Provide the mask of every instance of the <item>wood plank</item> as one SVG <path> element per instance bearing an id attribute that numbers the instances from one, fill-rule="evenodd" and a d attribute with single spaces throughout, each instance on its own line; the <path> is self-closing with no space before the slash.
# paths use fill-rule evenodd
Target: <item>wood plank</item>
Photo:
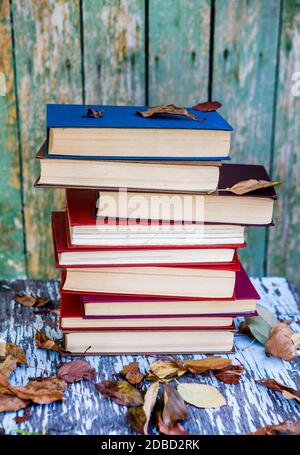
<path id="1" fill-rule="evenodd" d="M 106 0 L 99 2 L 91 0 L 82 1 L 83 14 L 84 69 L 86 103 L 121 104 L 144 104 L 145 100 L 145 33 L 144 29 L 145 11 L 145 0 Z"/>
<path id="2" fill-rule="evenodd" d="M 289 386 L 300 390 L 300 378 L 297 372 L 300 366 L 300 356 L 289 362 L 265 355 L 263 346 L 256 342 L 252 343 L 246 335 L 236 336 L 236 353 L 228 356 L 244 364 L 246 371 L 238 385 L 226 385 L 220 382 L 213 376 L 185 375 L 179 382 L 199 382 L 209 384 L 219 389 L 226 399 L 227 405 L 218 409 L 199 409 L 189 406 L 190 417 L 184 422 L 184 427 L 192 434 L 244 434 L 266 424 L 273 424 L 286 419 L 300 419 L 300 407 L 292 400 L 285 400 L 278 394 L 255 383 L 255 379 L 273 378 Z M 95 389 L 92 382 L 81 381 L 75 384 L 69 384 L 65 396 L 65 401 L 46 405 L 35 405 L 30 408 L 32 415 L 29 420 L 17 426 L 14 419 L 16 415 L 22 415 L 23 411 L 0 414 L 0 427 L 4 428 L 7 434 L 15 434 L 19 431 L 55 434 L 113 434 L 124 435 L 133 433 L 126 420 L 126 408 L 117 406 L 109 399 L 102 397 Z M 49 337 L 57 338 L 61 336 L 58 327 L 57 316 L 48 314 L 40 315 L 34 314 L 34 309 L 19 306 L 12 297 L 20 292 L 48 295 L 53 300 L 58 301 L 58 283 L 54 281 L 25 281 L 19 280 L 14 282 L 0 282 L 0 319 L 2 323 L 2 339 L 18 344 L 25 349 L 30 364 L 26 367 L 19 366 L 11 378 L 12 384 L 25 385 L 29 377 L 54 374 L 61 359 L 58 353 L 37 349 L 33 343 L 36 330 L 44 330 Z M 254 282 L 262 298 L 262 304 L 274 312 L 279 319 L 295 318 L 291 327 L 295 330 L 299 330 L 300 317 L 297 308 L 299 302 L 295 297 L 288 282 L 282 278 L 263 278 Z M 146 369 L 154 359 L 146 356 L 131 356 L 106 356 L 86 357 L 97 371 L 96 382 L 109 378 L 120 371 L 123 365 L 135 360 L 139 360 L 142 370 Z M 155 433 L 152 422 L 150 432 Z M 199 358 L 203 356 L 196 355 L 192 358 Z M 180 358 L 189 358 L 189 356 L 180 356 Z"/>
<path id="3" fill-rule="evenodd" d="M 15 85 L 13 63 L 13 52 L 12 33 L 10 19 L 10 5 L 9 0 L 3 0 L 0 4 L 0 40 L 1 44 L 0 49 L 0 168 L 1 172 L 0 185 L 1 200 L 0 211 L 1 239 L 0 264 L 1 274 L 1 278 L 11 278 L 24 277 L 26 273 L 25 267 L 22 204 L 20 173 L 19 150 L 17 122 L 17 115 Z"/>
<path id="4" fill-rule="evenodd" d="M 280 7 L 280 0 L 271 0 L 266 3 L 259 0 L 240 1 L 236 0 L 216 0 L 213 78 L 212 97 L 222 102 L 224 106 L 221 111 L 233 126 L 235 131 L 232 136 L 231 156 L 235 162 L 264 164 L 269 171 L 272 135 L 272 118 L 274 98 L 274 87 L 275 79 Z M 249 248 L 240 254 L 250 274 L 254 275 L 263 275 L 263 269 L 266 232 L 263 228 L 253 228 L 248 230 L 248 238 Z"/>
<path id="5" fill-rule="evenodd" d="M 299 224 L 300 216 L 300 207 L 299 203 L 300 197 L 299 154 L 300 144 L 300 24 L 300 1 L 285 0 L 283 4 L 283 9 L 281 39 L 276 108 L 273 169 L 273 178 L 281 180 L 283 184 L 279 191 L 279 198 L 275 215 L 275 229 L 270 230 L 269 234 L 267 264 L 267 273 L 272 274 L 283 274 L 292 279 L 300 290 L 299 262 L 300 246 Z M 298 84 L 296 87 L 296 80 L 292 81 L 294 73 L 298 80 Z"/>
<path id="6" fill-rule="evenodd" d="M 149 104 L 152 105 L 173 103 L 186 106 L 195 104 L 208 98 L 209 58 L 210 22 L 210 0 L 195 0 L 191 1 L 181 0 L 150 0 L 149 5 Z"/>
<path id="7" fill-rule="evenodd" d="M 26 242 L 29 276 L 41 277 L 57 275 L 53 266 L 53 257 L 50 230 L 50 212 L 56 208 L 64 208 L 64 193 L 52 190 L 33 190 L 33 184 L 39 172 L 39 166 L 33 156 L 46 136 L 45 123 L 45 106 L 47 102 L 74 103 L 82 103 L 80 44 L 80 30 L 79 5 L 77 0 L 48 1 L 41 4 L 33 0 L 25 2 L 18 0 L 12 0 L 14 25 L 17 85 L 19 103 L 23 169 L 25 212 Z"/>

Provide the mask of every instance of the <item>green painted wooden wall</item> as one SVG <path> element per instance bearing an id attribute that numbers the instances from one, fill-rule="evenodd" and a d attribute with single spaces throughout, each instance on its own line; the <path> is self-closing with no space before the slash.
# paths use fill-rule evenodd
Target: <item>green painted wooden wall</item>
<path id="1" fill-rule="evenodd" d="M 300 255 L 300 95 L 293 90 L 295 72 L 300 72 L 300 0 L 26 0 L 0 0 L 0 144 L 1 194 L 0 203 L 1 231 L 0 276 L 4 278 L 57 276 L 53 266 L 51 238 L 49 226 L 50 212 L 55 208 L 64 208 L 63 191 L 33 190 L 33 184 L 39 172 L 33 157 L 45 134 L 45 103 L 50 102 L 143 104 L 172 103 L 187 105 L 211 98 L 223 102 L 222 112 L 235 127 L 232 143 L 232 155 L 234 162 L 263 163 L 274 178 L 283 181 L 275 214 L 276 227 L 267 230 L 253 228 L 248 231 L 249 250 L 243 252 L 243 259 L 251 275 L 286 275 L 300 288 L 300 275 L 297 268 Z"/>

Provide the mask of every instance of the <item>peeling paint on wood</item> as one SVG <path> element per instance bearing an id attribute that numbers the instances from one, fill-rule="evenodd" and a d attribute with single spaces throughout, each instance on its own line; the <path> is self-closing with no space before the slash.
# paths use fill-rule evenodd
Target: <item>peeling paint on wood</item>
<path id="1" fill-rule="evenodd" d="M 202 101 L 206 101 L 208 96 L 209 56 L 210 12 L 210 0 L 195 0 L 191 1 L 179 0 L 150 0 L 149 5 L 149 31 L 148 35 L 149 43 L 149 105 L 172 103 L 187 106 L 196 104 Z"/>
<path id="2" fill-rule="evenodd" d="M 0 262 L 1 278 L 20 277 L 25 277 L 25 263 L 22 210 L 18 135 L 17 126 L 17 117 L 14 74 L 13 65 L 13 49 L 10 18 L 10 7 L 9 0 L 3 0 L 0 4 L 0 75 L 1 79 L 0 94 L 0 171 L 1 175 L 0 182 L 0 215 L 1 237 Z"/>
<path id="3" fill-rule="evenodd" d="M 244 366 L 246 370 L 239 385 L 225 385 L 212 376 L 186 375 L 185 381 L 205 383 L 217 387 L 226 398 L 227 405 L 219 409 L 199 409 L 189 406 L 190 416 L 184 423 L 184 427 L 192 434 L 244 434 L 267 424 L 274 424 L 285 419 L 300 419 L 300 407 L 292 400 L 285 400 L 279 395 L 255 383 L 255 379 L 272 378 L 300 391 L 300 378 L 299 373 L 300 357 L 288 363 L 277 358 L 265 356 L 263 346 L 243 335 L 235 337 L 236 353 L 228 356 L 233 359 L 238 359 Z M 18 429 L 30 432 L 56 434 L 116 434 L 120 435 L 133 434 L 126 421 L 126 407 L 120 407 L 108 399 L 101 396 L 94 388 L 92 383 L 83 381 L 68 386 L 65 402 L 46 405 L 31 406 L 32 415 L 29 420 L 17 426 L 14 419 L 17 414 L 22 415 L 22 411 L 4 413 L 0 414 L 0 427 L 4 428 L 7 434 L 15 434 Z M 43 330 L 51 338 L 59 338 L 61 334 L 58 329 L 57 317 L 53 315 L 35 315 L 33 308 L 22 307 L 14 301 L 13 296 L 22 291 L 48 297 L 58 302 L 58 281 L 0 281 L 0 337 L 4 340 L 15 343 L 23 347 L 26 352 L 29 367 L 19 366 L 11 378 L 13 384 L 24 385 L 30 376 L 40 376 L 43 369 L 47 370 L 46 375 L 54 374 L 61 360 L 58 353 L 34 348 L 34 335 L 37 330 Z M 300 318 L 298 309 L 299 299 L 292 291 L 288 282 L 282 278 L 261 278 L 253 281 L 262 299 L 261 303 L 275 313 L 278 319 L 295 319 L 291 327 L 298 332 L 300 327 Z M 143 370 L 155 359 L 148 357 L 128 356 L 106 356 L 86 357 L 97 371 L 96 382 L 110 378 L 122 369 L 123 365 L 138 359 Z M 202 358 L 196 354 L 194 358 Z"/>
<path id="4" fill-rule="evenodd" d="M 277 51 L 280 4 L 280 0 L 271 0 L 266 3 L 259 0 L 240 1 L 230 0 L 216 0 L 215 9 L 216 13 L 215 22 L 213 68 L 213 98 L 223 103 L 224 107 L 221 111 L 234 127 L 235 131 L 232 135 L 231 155 L 235 163 L 253 163 L 265 165 L 268 171 L 270 164 L 272 129 L 275 75 L 276 71 Z M 249 248 L 241 253 L 248 271 L 253 275 L 263 275 L 263 269 L 266 233 L 264 228 L 253 228 L 248 230 L 248 238 Z"/>
<path id="5" fill-rule="evenodd" d="M 283 1 L 283 8 L 280 47 L 276 113 L 275 130 L 273 165 L 273 178 L 283 181 L 275 215 L 276 228 L 270 231 L 268 245 L 267 272 L 274 274 L 286 274 L 300 288 L 299 262 L 300 248 L 299 228 L 300 218 L 300 182 L 299 178 L 300 154 L 300 104 L 299 81 L 298 85 L 298 97 L 294 86 L 293 75 L 298 71 L 298 82 L 300 73 L 300 1 Z"/>

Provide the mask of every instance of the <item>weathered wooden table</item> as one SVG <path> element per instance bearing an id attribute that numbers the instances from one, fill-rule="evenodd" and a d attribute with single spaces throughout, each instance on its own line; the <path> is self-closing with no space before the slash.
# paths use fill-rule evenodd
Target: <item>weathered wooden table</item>
<path id="1" fill-rule="evenodd" d="M 254 379 L 273 378 L 289 386 L 300 390 L 299 357 L 291 362 L 287 362 L 265 355 L 263 347 L 258 342 L 251 343 L 250 339 L 243 335 L 236 335 L 236 353 L 229 356 L 237 359 L 244 365 L 246 372 L 238 385 L 225 385 L 212 376 L 205 377 L 186 375 L 184 381 L 200 381 L 217 387 L 226 397 L 228 405 L 216 410 L 199 409 L 190 406 L 190 416 L 184 425 L 191 434 L 244 434 L 266 424 L 276 423 L 285 419 L 300 419 L 300 406 L 293 401 L 284 400 L 280 395 L 255 383 Z M 32 415 L 29 420 L 18 426 L 15 422 L 16 412 L 1 413 L 0 418 L 0 427 L 8 434 L 28 433 L 51 434 L 97 434 L 133 434 L 126 422 L 126 408 L 117 406 L 109 399 L 103 398 L 94 388 L 93 384 L 82 381 L 68 386 L 65 402 L 57 402 L 50 405 L 39 405 L 31 406 Z M 58 281 L 28 281 L 0 281 L 0 338 L 24 347 L 28 360 L 28 367 L 18 367 L 11 379 L 13 384 L 22 385 L 26 383 L 29 377 L 40 376 L 45 368 L 47 375 L 54 374 L 61 359 L 57 353 L 35 348 L 34 338 L 36 330 L 42 330 L 52 338 L 59 338 L 61 334 L 58 328 L 57 316 L 53 314 L 35 314 L 34 309 L 22 307 L 14 301 L 14 295 L 23 292 L 49 296 L 54 301 L 59 301 Z M 296 331 L 300 330 L 299 300 L 288 282 L 282 278 L 265 278 L 253 280 L 262 298 L 261 303 L 274 311 L 279 320 L 295 319 L 291 327 Z M 97 371 L 97 382 L 111 377 L 121 369 L 123 365 L 137 359 L 143 369 L 155 359 L 141 356 L 91 356 L 87 358 Z"/>

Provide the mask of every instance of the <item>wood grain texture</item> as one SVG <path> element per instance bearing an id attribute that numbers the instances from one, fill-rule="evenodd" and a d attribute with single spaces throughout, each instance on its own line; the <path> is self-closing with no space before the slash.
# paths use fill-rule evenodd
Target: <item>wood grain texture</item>
<path id="1" fill-rule="evenodd" d="M 263 164 L 269 171 L 271 150 L 273 108 L 279 26 L 280 0 L 271 0 L 266 3 L 259 0 L 240 1 L 236 0 L 216 0 L 215 7 L 215 20 L 212 98 L 222 102 L 224 107 L 221 111 L 233 126 L 235 131 L 232 135 L 231 155 L 234 162 Z M 248 230 L 248 237 L 249 249 L 242 252 L 241 256 L 249 272 L 253 275 L 262 275 L 264 258 L 266 231 L 262 228 L 253 228 Z"/>
<path id="2" fill-rule="evenodd" d="M 145 23 L 145 0 L 106 0 L 99 2 L 92 0 L 86 0 L 82 2 L 83 22 L 84 68 L 86 103 L 121 104 L 144 104 L 145 100 Z"/>
<path id="3" fill-rule="evenodd" d="M 80 44 L 80 35 L 79 6 L 77 0 L 43 1 L 31 1 L 12 0 L 14 25 L 17 84 L 22 158 L 23 162 L 24 202 L 28 275 L 36 277 L 54 276 L 55 272 L 53 265 L 52 245 L 50 231 L 50 211 L 56 208 L 62 208 L 64 204 L 63 192 L 48 190 L 34 190 L 33 185 L 39 171 L 34 155 L 45 138 L 46 134 L 45 123 L 45 106 L 47 102 L 58 102 L 62 103 L 73 102 L 82 103 Z"/>
<path id="4" fill-rule="evenodd" d="M 196 104 L 201 101 L 207 100 L 208 94 L 209 60 L 210 14 L 210 0 L 166 0 L 162 2 L 158 0 L 150 0 L 149 5 L 149 29 L 148 33 L 149 47 L 149 105 L 166 104 L 173 103 L 186 106 Z"/>
<path id="5" fill-rule="evenodd" d="M 189 407 L 190 417 L 184 422 L 184 426 L 191 434 L 244 434 L 266 424 L 273 424 L 286 419 L 300 419 L 300 407 L 293 401 L 284 400 L 280 395 L 255 383 L 255 379 L 273 378 L 300 391 L 300 379 L 299 375 L 300 357 L 288 362 L 265 355 L 263 346 L 243 335 L 235 336 L 236 353 L 228 356 L 241 362 L 246 370 L 239 385 L 225 385 L 212 376 L 186 375 L 179 381 L 205 383 L 217 387 L 226 398 L 227 406 L 214 410 Z M 0 414 L 0 427 L 4 428 L 7 434 L 16 434 L 18 430 L 43 434 L 114 434 L 133 434 L 126 421 L 126 408 L 120 407 L 98 393 L 92 383 L 82 381 L 68 386 L 65 402 L 48 405 L 36 405 L 31 407 L 32 415 L 29 420 L 17 426 L 13 418 L 24 413 L 9 412 Z M 58 328 L 57 316 L 51 315 L 35 315 L 34 309 L 22 307 L 14 301 L 14 296 L 20 292 L 32 293 L 43 296 L 48 295 L 53 301 L 58 301 L 58 283 L 54 281 L 4 281 L 0 283 L 0 329 L 1 339 L 15 343 L 23 347 L 28 359 L 28 367 L 20 366 L 11 377 L 12 384 L 23 385 L 33 376 L 40 376 L 43 371 L 47 376 L 56 373 L 57 365 L 62 361 L 58 353 L 36 349 L 33 342 L 36 330 L 43 330 L 51 338 L 59 338 L 61 334 Z M 296 332 L 300 330 L 299 300 L 286 280 L 282 278 L 262 278 L 253 281 L 262 298 L 262 304 L 275 313 L 278 318 L 283 320 L 294 318 L 292 327 Z M 96 382 L 110 378 L 121 370 L 123 365 L 135 360 L 139 361 L 143 371 L 154 359 L 148 356 L 106 356 L 86 357 L 97 371 Z M 151 424 L 151 433 L 156 432 Z M 195 358 L 202 357 L 195 354 Z"/>
<path id="6" fill-rule="evenodd" d="M 15 91 L 15 84 L 13 62 L 13 46 L 10 16 L 10 7 L 9 0 L 3 0 L 0 4 L 0 116 L 0 192 L 1 196 L 0 201 L 0 216 L 1 236 L 0 263 L 1 275 L 3 278 L 16 277 L 25 277 L 25 262 L 21 188 L 20 173 L 19 150 L 17 124 L 17 111 Z"/>
<path id="7" fill-rule="evenodd" d="M 282 22 L 280 46 L 276 112 L 274 138 L 273 177 L 283 182 L 275 214 L 276 228 L 270 231 L 269 236 L 267 258 L 267 272 L 274 274 L 287 274 L 300 288 L 299 261 L 300 249 L 299 232 L 300 210 L 300 181 L 299 177 L 300 153 L 300 2 L 287 0 L 283 2 Z M 293 78 L 294 73 L 299 85 L 295 86 L 296 82 Z"/>

